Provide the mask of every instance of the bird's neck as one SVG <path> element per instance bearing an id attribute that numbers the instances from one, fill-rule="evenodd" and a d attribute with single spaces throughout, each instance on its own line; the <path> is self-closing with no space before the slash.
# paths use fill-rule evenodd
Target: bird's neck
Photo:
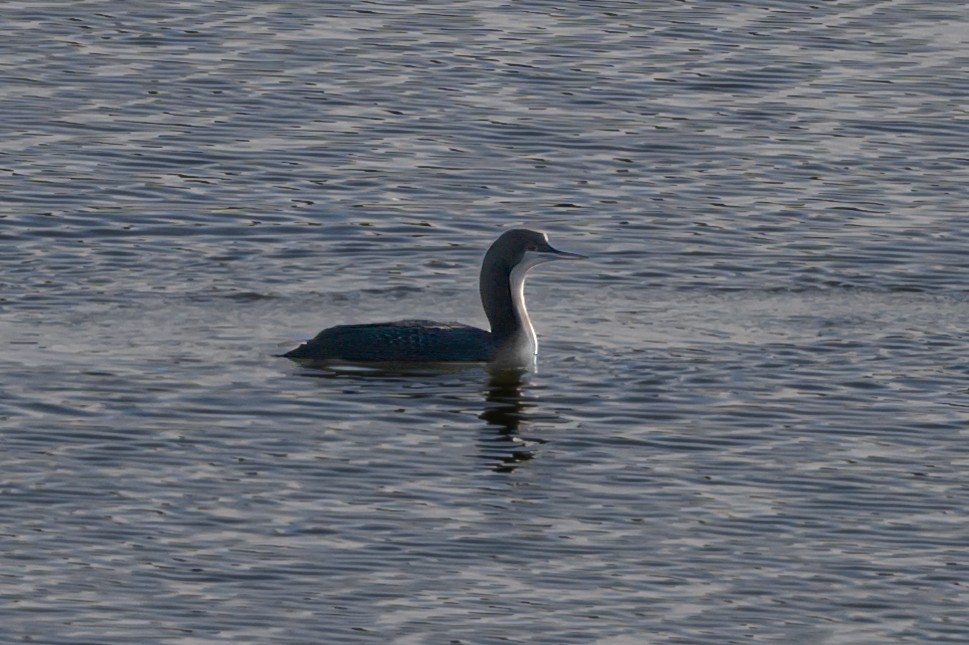
<path id="1" fill-rule="evenodd" d="M 525 277 L 529 267 L 520 263 L 509 271 L 506 267 L 485 265 L 482 269 L 480 287 L 482 303 L 490 324 L 495 345 L 500 352 L 505 348 L 513 354 L 521 356 L 528 355 L 533 357 L 537 352 L 537 338 L 528 315 L 525 303 L 524 290 Z"/>

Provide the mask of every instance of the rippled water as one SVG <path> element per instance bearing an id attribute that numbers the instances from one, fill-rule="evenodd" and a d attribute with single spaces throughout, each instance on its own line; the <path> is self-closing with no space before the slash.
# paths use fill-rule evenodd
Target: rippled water
<path id="1" fill-rule="evenodd" d="M 964 220 L 969 182 L 969 19 L 957 2 L 589 3 L 553 7 L 543 3 L 3 3 L 0 67 L 0 640 L 52 643 L 211 642 L 538 643 L 967 642 L 969 506 L 968 236 Z M 518 383 L 491 382 L 482 368 L 420 374 L 313 371 L 275 356 L 327 325 L 421 316 L 483 324 L 475 282 L 481 254 L 502 229 L 523 224 L 546 229 L 557 247 L 592 255 L 588 263 L 542 266 L 529 281 L 529 302 L 542 342 L 539 372 Z"/>

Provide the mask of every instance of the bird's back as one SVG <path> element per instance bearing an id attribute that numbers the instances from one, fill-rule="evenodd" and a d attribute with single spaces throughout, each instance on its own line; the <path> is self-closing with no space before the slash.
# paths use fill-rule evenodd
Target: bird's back
<path id="1" fill-rule="evenodd" d="M 451 362 L 455 361 L 484 362 L 491 360 L 494 352 L 491 332 L 458 323 L 444 323 L 422 320 L 406 320 L 397 322 L 354 325 L 342 325 L 323 330 L 316 337 L 285 354 L 286 358 L 316 361 L 387 362 Z"/>

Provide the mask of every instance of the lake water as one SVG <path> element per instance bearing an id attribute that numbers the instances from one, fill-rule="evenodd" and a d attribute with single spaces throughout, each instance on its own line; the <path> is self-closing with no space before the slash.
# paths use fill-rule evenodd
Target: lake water
<path id="1" fill-rule="evenodd" d="M 4 2 L 0 15 L 0 641 L 41 643 L 601 643 L 913 643 L 969 641 L 969 218 L 969 13 L 946 1 L 543 3 L 257 3 L 206 0 L 190 3 Z M 493 383 L 482 367 L 449 372 L 365 374 L 304 369 L 276 356 L 329 325 L 422 317 L 485 325 L 475 285 L 481 256 L 500 231 L 522 224 L 547 230 L 555 247 L 591 255 L 587 262 L 547 264 L 534 272 L 526 289 L 541 345 L 538 372 L 517 383 Z"/>

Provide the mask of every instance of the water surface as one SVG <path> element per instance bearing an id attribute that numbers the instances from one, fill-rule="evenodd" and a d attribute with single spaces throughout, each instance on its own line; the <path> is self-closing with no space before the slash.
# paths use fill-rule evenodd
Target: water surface
<path id="1" fill-rule="evenodd" d="M 0 634 L 9 642 L 317 643 L 803 643 L 965 642 L 968 638 L 965 547 L 969 522 L 966 253 L 969 23 L 952 2 L 879 3 L 607 3 L 578 7 L 483 2 L 333 5 L 206 2 L 178 5 L 7 2 L 0 23 L 0 190 Z M 556 247 L 591 255 L 591 261 L 543 266 L 528 280 L 529 305 L 541 339 L 539 371 L 518 383 L 494 383 L 482 368 L 417 374 L 332 372 L 301 368 L 276 356 L 330 324 L 426 317 L 484 325 L 475 287 L 480 258 L 499 232 L 520 224 L 546 229 Z"/>

